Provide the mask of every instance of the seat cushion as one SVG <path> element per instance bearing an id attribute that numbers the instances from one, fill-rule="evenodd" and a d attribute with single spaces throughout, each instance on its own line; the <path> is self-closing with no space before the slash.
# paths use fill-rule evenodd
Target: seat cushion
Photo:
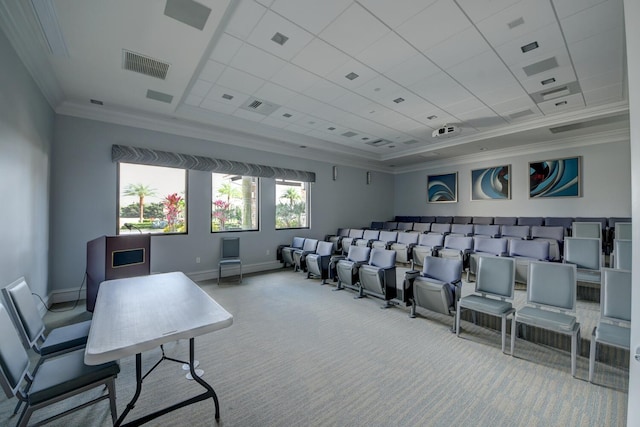
<path id="1" fill-rule="evenodd" d="M 77 389 L 118 374 L 120 370 L 119 366 L 117 362 L 111 362 L 93 366 L 84 364 L 84 349 L 80 349 L 72 352 L 66 353 L 60 356 L 46 359 L 42 362 L 36 372 L 35 379 L 29 391 L 29 404 L 34 405 Z"/>
<path id="2" fill-rule="evenodd" d="M 485 313 L 497 316 L 501 316 L 506 313 L 510 312 L 513 308 L 510 302 L 489 298 L 478 295 L 470 295 L 463 298 L 459 301 L 459 307 L 466 308 Z"/>
<path id="3" fill-rule="evenodd" d="M 626 349 L 630 349 L 630 329 L 628 328 L 619 326 L 604 322 L 599 322 L 599 323 L 596 329 L 595 337 L 596 341 L 602 343 L 613 346 Z"/>
<path id="4" fill-rule="evenodd" d="M 517 311 L 516 316 L 517 322 L 525 323 L 534 326 L 540 327 L 546 329 L 558 331 L 566 333 L 570 333 L 575 330 L 576 326 L 580 326 L 576 322 L 576 317 L 557 312 L 545 310 L 533 307 L 525 307 Z"/>
<path id="5" fill-rule="evenodd" d="M 43 356 L 52 354 L 61 351 L 71 349 L 77 347 L 86 345 L 88 335 L 91 324 L 90 320 L 82 322 L 53 329 L 47 336 L 40 348 Z"/>

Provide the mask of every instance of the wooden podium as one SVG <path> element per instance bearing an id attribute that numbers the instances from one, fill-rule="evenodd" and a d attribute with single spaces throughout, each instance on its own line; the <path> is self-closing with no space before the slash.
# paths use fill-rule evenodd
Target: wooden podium
<path id="1" fill-rule="evenodd" d="M 102 236 L 88 242 L 86 268 L 87 277 L 86 306 L 87 311 L 93 312 L 100 284 L 106 280 L 148 275 L 150 274 L 150 234 L 134 234 L 130 235 L 110 236 Z"/>

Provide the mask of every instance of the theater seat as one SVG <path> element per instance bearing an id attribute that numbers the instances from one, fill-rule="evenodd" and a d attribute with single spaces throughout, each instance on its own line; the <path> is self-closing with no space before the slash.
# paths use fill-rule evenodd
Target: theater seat
<path id="1" fill-rule="evenodd" d="M 318 244 L 315 253 L 309 254 L 306 256 L 307 278 L 318 277 L 322 279 L 322 284 L 326 284 L 326 280 L 329 276 L 329 264 L 333 250 L 333 244 L 330 242 L 318 242 Z"/>
<path id="2" fill-rule="evenodd" d="M 360 290 L 359 297 L 369 295 L 386 300 L 384 308 L 392 306 L 390 301 L 396 297 L 396 268 L 395 264 L 396 258 L 396 252 L 392 250 L 380 249 L 372 249 L 368 264 L 362 265 L 359 272 L 360 284 Z"/>
<path id="3" fill-rule="evenodd" d="M 390 249 L 396 251 L 397 255 L 395 260 L 402 263 L 408 263 L 411 261 L 412 251 L 413 247 L 418 243 L 418 239 L 421 233 L 413 232 L 398 233 L 397 241 L 394 243 L 392 243 Z"/>
<path id="4" fill-rule="evenodd" d="M 304 242 L 302 249 L 294 250 L 292 253 L 294 261 L 294 271 L 299 271 L 306 272 L 306 257 L 307 255 L 315 252 L 317 247 L 318 241 L 317 239 L 313 239 L 307 238 Z"/>
<path id="5" fill-rule="evenodd" d="M 367 247 L 355 246 L 350 246 L 346 258 L 338 260 L 336 264 L 336 270 L 338 281 L 337 286 L 335 290 L 340 290 L 346 287 L 354 290 L 358 290 L 359 284 L 359 270 L 362 264 L 366 263 L 369 258 L 371 249 Z"/>
<path id="6" fill-rule="evenodd" d="M 280 248 L 282 259 L 283 267 L 288 267 L 286 265 L 295 266 L 295 262 L 293 256 L 293 252 L 302 248 L 304 244 L 305 238 L 301 237 L 294 237 L 292 241 L 291 246 L 285 247 Z"/>
<path id="7" fill-rule="evenodd" d="M 412 263 L 411 268 L 413 269 L 415 265 L 422 267 L 425 256 L 437 256 L 437 251 L 443 247 L 444 243 L 444 236 L 440 234 L 430 233 L 425 234 L 420 234 L 417 245 L 413 247 L 412 254 Z"/>
<path id="8" fill-rule="evenodd" d="M 516 258 L 516 282 L 526 284 L 527 282 L 529 264 L 533 261 L 548 261 L 549 257 L 549 242 L 544 241 L 522 240 L 509 240 L 509 257 Z"/>

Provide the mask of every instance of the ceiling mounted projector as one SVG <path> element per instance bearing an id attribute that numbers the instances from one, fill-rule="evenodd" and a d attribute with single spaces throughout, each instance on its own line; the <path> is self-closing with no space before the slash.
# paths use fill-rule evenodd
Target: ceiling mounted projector
<path id="1" fill-rule="evenodd" d="M 459 127 L 451 125 L 446 125 L 442 127 L 434 130 L 432 134 L 433 139 L 434 138 L 451 137 L 456 135 L 460 133 L 462 131 Z"/>

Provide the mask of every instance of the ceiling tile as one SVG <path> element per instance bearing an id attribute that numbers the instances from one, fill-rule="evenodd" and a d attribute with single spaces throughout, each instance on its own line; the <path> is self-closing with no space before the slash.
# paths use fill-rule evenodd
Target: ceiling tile
<path id="1" fill-rule="evenodd" d="M 621 0 L 610 0 L 575 14 L 562 20 L 561 22 L 566 42 L 570 44 L 592 36 L 602 32 L 618 28 L 623 31 L 624 29 L 624 14 L 623 5 Z"/>
<path id="2" fill-rule="evenodd" d="M 486 107 L 484 103 L 483 103 L 475 97 L 470 97 L 461 101 L 451 104 L 443 105 L 447 112 L 457 117 L 462 114 L 472 111 L 481 109 Z"/>
<path id="3" fill-rule="evenodd" d="M 393 67 L 383 74 L 389 78 L 399 84 L 408 87 L 432 75 L 439 73 L 441 70 L 421 53 L 420 53 Z"/>
<path id="4" fill-rule="evenodd" d="M 347 10 L 320 33 L 319 35 L 322 39 L 352 56 L 354 56 L 361 52 L 389 32 L 389 29 L 358 4 L 354 3 Z"/>
<path id="5" fill-rule="evenodd" d="M 623 64 L 624 58 L 624 33 L 619 29 L 615 29 L 607 32 L 601 33 L 569 45 L 569 49 L 579 79 L 581 80 L 588 77 L 601 74 L 613 66 L 617 67 Z"/>
<path id="6" fill-rule="evenodd" d="M 501 117 L 497 115 L 490 108 L 485 107 L 456 115 L 465 125 L 465 127 L 470 127 L 476 129 L 484 129 L 506 124 L 506 121 Z"/>
<path id="7" fill-rule="evenodd" d="M 330 122 L 321 119 L 310 115 L 309 116 L 296 120 L 294 124 L 310 129 L 326 129 L 331 126 Z"/>
<path id="8" fill-rule="evenodd" d="M 205 98 L 200 105 L 200 107 L 207 110 L 225 114 L 232 114 L 238 107 L 234 105 L 221 103 L 209 98 Z"/>
<path id="9" fill-rule="evenodd" d="M 303 134 L 307 134 L 310 130 L 309 128 L 297 125 L 292 123 L 292 124 L 287 125 L 284 129 L 292 132 Z"/>
<path id="10" fill-rule="evenodd" d="M 558 67 L 535 75 L 527 78 L 523 77 L 524 73 L 521 68 L 517 69 L 511 68 L 515 72 L 519 72 L 520 81 L 525 90 L 529 93 L 535 93 L 544 90 L 549 89 L 572 82 L 576 81 L 577 77 L 571 64 L 567 60 L 567 65 L 562 67 Z M 554 79 L 554 81 L 546 84 L 541 83 L 550 79 Z"/>
<path id="11" fill-rule="evenodd" d="M 403 90 L 403 88 L 384 76 L 379 75 L 359 87 L 354 89 L 355 92 L 372 100 L 383 104 L 397 98 L 399 93 Z"/>
<path id="12" fill-rule="evenodd" d="M 265 82 L 264 80 L 237 69 L 228 66 L 227 68 L 218 79 L 217 84 L 226 87 L 251 94 L 260 88 Z"/>
<path id="13" fill-rule="evenodd" d="M 205 100 L 209 100 L 214 101 L 221 104 L 237 107 L 241 106 L 249 97 L 249 95 L 236 90 L 218 85 L 214 85 L 209 92 Z M 234 98 L 230 99 L 223 98 L 223 95 L 230 95 Z"/>
<path id="14" fill-rule="evenodd" d="M 466 99 L 471 96 L 470 92 L 463 87 L 444 72 L 439 72 L 410 86 L 409 89 L 436 106 L 458 102 Z"/>
<path id="15" fill-rule="evenodd" d="M 527 65 L 552 56 L 558 51 L 562 51 L 565 45 L 562 33 L 558 25 L 555 21 L 554 23 L 515 38 L 508 42 L 496 47 L 496 51 L 503 61 L 509 66 L 517 64 Z M 538 47 L 525 53 L 522 52 L 522 47 L 533 42 L 538 42 Z"/>
<path id="16" fill-rule="evenodd" d="M 287 124 L 293 124 L 297 120 L 307 115 L 300 112 L 290 108 L 286 107 L 280 107 L 271 114 L 270 113 L 269 117 L 287 122 Z"/>
<path id="17" fill-rule="evenodd" d="M 423 52 L 471 26 L 469 20 L 453 2 L 446 0 L 438 0 L 438 1 L 413 17 L 397 28 L 397 32 L 410 43 L 415 47 Z"/>
<path id="18" fill-rule="evenodd" d="M 444 69 L 447 69 L 466 60 L 489 50 L 490 46 L 485 41 L 474 27 L 471 27 L 458 33 L 429 49 L 424 52 L 429 59 L 438 66 Z"/>
<path id="19" fill-rule="evenodd" d="M 520 97 L 517 98 L 490 105 L 491 108 L 497 113 L 504 117 L 514 113 L 520 112 L 529 109 L 535 114 L 540 115 L 539 110 L 537 106 L 530 97 Z M 532 118 L 536 116 L 531 115 L 527 118 Z"/>
<path id="20" fill-rule="evenodd" d="M 361 86 L 377 76 L 378 76 L 378 73 L 356 60 L 352 60 L 338 68 L 326 76 L 327 79 L 345 88 L 352 90 Z M 352 80 L 345 77 L 351 73 L 355 73 L 359 76 Z"/>
<path id="21" fill-rule="evenodd" d="M 270 80 L 273 82 L 296 92 L 302 92 L 307 89 L 320 80 L 320 78 L 312 74 L 293 64 L 288 64 Z"/>
<path id="22" fill-rule="evenodd" d="M 334 100 L 330 104 L 338 108 L 340 108 L 346 111 L 357 113 L 363 111 L 365 107 L 369 106 L 372 102 L 368 99 L 355 93 L 349 92 L 344 95 Z"/>
<path id="23" fill-rule="evenodd" d="M 232 59 L 244 43 L 239 39 L 226 33 L 223 33 L 218 40 L 210 56 L 210 59 L 220 62 L 224 64 L 229 64 Z"/>
<path id="24" fill-rule="evenodd" d="M 239 0 L 239 3 L 229 21 L 225 30 L 226 32 L 243 40 L 246 39 L 263 16 L 267 10 L 266 8 L 252 0 Z"/>
<path id="25" fill-rule="evenodd" d="M 389 32 L 374 44 L 366 49 L 356 56 L 357 59 L 377 71 L 382 73 L 415 56 L 418 52 L 394 32 Z"/>
<path id="26" fill-rule="evenodd" d="M 477 24 L 478 28 L 490 44 L 494 46 L 499 46 L 521 36 L 551 24 L 557 22 L 549 1 L 522 1 L 512 6 L 497 13 Z M 521 18 L 525 22 L 512 28 L 508 27 L 510 23 Z"/>
<path id="27" fill-rule="evenodd" d="M 586 107 L 582 95 L 580 92 L 579 94 L 570 95 L 562 98 L 558 98 L 551 100 L 539 103 L 538 105 L 541 111 L 546 115 L 561 113 L 567 111 L 571 111 Z M 563 102 L 566 101 L 566 104 Z"/>
<path id="28" fill-rule="evenodd" d="M 350 60 L 350 57 L 322 40 L 316 38 L 291 60 L 291 62 L 311 72 L 320 76 L 324 76 Z"/>
<path id="29" fill-rule="evenodd" d="M 252 111 L 248 111 L 243 109 L 237 109 L 233 112 L 233 116 L 235 116 L 243 119 L 250 120 L 256 122 L 260 122 L 264 119 L 264 115 Z"/>
<path id="30" fill-rule="evenodd" d="M 291 22 L 272 12 L 268 11 L 263 17 L 247 39 L 251 44 L 288 61 L 304 48 L 313 38 L 311 34 Z M 271 39 L 276 33 L 280 33 L 288 38 L 288 39 L 282 46 Z"/>
<path id="31" fill-rule="evenodd" d="M 204 97 L 198 96 L 191 94 L 186 97 L 186 98 L 184 102 L 185 104 L 193 106 L 199 106 L 202 101 L 204 100 Z"/>
<path id="32" fill-rule="evenodd" d="M 310 96 L 318 100 L 325 102 L 330 102 L 346 93 L 346 89 L 343 88 L 329 81 L 325 80 L 320 80 L 314 84 L 303 92 L 303 94 Z"/>
<path id="33" fill-rule="evenodd" d="M 273 4 L 274 0 L 254 0 L 256 1 L 264 6 L 268 8 L 269 7 Z"/>
<path id="34" fill-rule="evenodd" d="M 244 44 L 237 53 L 230 63 L 234 68 L 242 70 L 256 76 L 267 80 L 272 77 L 286 65 L 285 61 L 269 53 L 248 44 Z"/>
<path id="35" fill-rule="evenodd" d="M 262 87 L 252 94 L 257 97 L 270 102 L 280 105 L 284 105 L 298 94 L 279 85 L 274 84 L 270 82 L 266 82 Z"/>
<path id="36" fill-rule="evenodd" d="M 269 126 L 279 128 L 283 128 L 289 125 L 290 123 L 286 121 L 280 120 L 269 116 L 264 118 L 261 122 L 262 123 Z"/>
<path id="37" fill-rule="evenodd" d="M 305 95 L 298 94 L 287 102 L 286 106 L 307 114 L 311 114 L 319 108 L 322 108 L 325 104 Z"/>
<path id="38" fill-rule="evenodd" d="M 202 70 L 200 75 L 200 79 L 205 80 L 211 82 L 216 82 L 217 80 L 224 71 L 226 67 L 222 64 L 216 61 L 208 60 Z"/>
<path id="39" fill-rule="evenodd" d="M 387 0 L 360 0 L 359 3 L 391 28 L 396 28 L 407 20 L 433 4 L 437 0 L 395 0 L 391 1 Z"/>
<path id="40" fill-rule="evenodd" d="M 457 2 L 464 11 L 471 19 L 473 22 L 477 23 L 522 0 L 458 0 Z"/>
<path id="41" fill-rule="evenodd" d="M 553 0 L 554 7 L 559 18 L 562 19 L 566 17 L 601 3 L 607 2 L 607 0 Z"/>
<path id="42" fill-rule="evenodd" d="M 607 70 L 606 72 L 586 78 L 580 80 L 580 86 L 583 92 L 590 91 L 594 90 L 600 87 L 603 87 L 622 84 L 623 78 L 623 66 L 613 67 Z"/>
<path id="43" fill-rule="evenodd" d="M 201 80 L 197 80 L 195 84 L 193 86 L 191 90 L 191 95 L 193 95 L 201 97 L 205 97 L 213 85 L 213 83 L 207 81 Z"/>
<path id="44" fill-rule="evenodd" d="M 347 8 L 352 0 L 324 0 L 320 1 L 314 0 L 276 0 L 271 9 L 276 12 L 299 25 L 314 34 L 318 34 Z"/>
<path id="45" fill-rule="evenodd" d="M 615 84 L 617 85 L 605 86 L 601 86 L 596 89 L 584 92 L 584 95 L 587 106 L 592 106 L 615 102 L 619 102 L 625 100 L 625 87 L 621 84 Z"/>

